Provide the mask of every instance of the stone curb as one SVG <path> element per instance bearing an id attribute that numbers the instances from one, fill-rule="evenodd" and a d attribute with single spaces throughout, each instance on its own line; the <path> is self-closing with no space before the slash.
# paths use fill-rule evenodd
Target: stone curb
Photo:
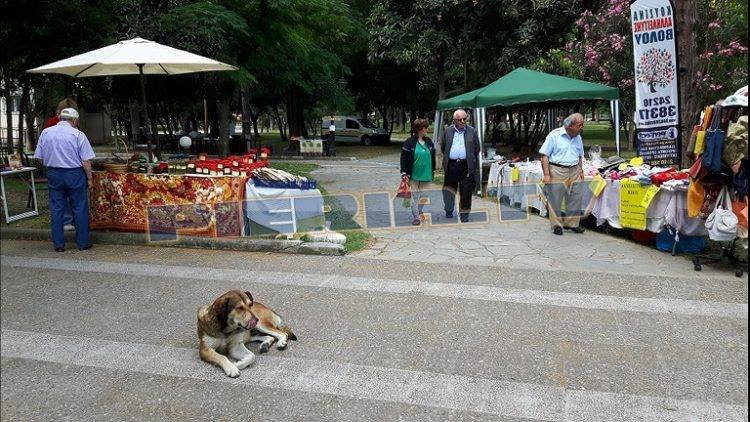
<path id="1" fill-rule="evenodd" d="M 147 241 L 144 234 L 138 233 L 91 231 L 90 237 L 93 244 L 181 247 L 188 248 L 243 251 L 254 252 L 268 252 L 333 256 L 341 256 L 345 254 L 346 250 L 343 245 L 321 242 L 304 242 L 297 240 L 256 239 L 238 238 L 224 238 L 182 237 L 174 241 L 163 241 L 153 242 Z M 45 229 L 0 228 L 0 238 L 5 239 L 43 241 L 50 241 L 50 231 Z M 66 232 L 65 236 L 67 245 L 75 245 L 75 232 Z"/>

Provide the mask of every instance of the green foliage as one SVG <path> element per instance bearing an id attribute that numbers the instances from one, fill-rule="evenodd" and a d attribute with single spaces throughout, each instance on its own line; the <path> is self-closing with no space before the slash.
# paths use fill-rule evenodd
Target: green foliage
<path id="1" fill-rule="evenodd" d="M 364 230 L 350 230 L 342 232 L 346 237 L 346 241 L 344 245 L 347 252 L 354 252 L 359 251 L 365 248 L 368 244 L 374 240 L 373 236 L 368 232 Z"/>
<path id="2" fill-rule="evenodd" d="M 441 97 L 457 91 L 466 91 L 494 80 L 517 67 L 531 63 L 548 50 L 563 44 L 572 22 L 581 10 L 581 2 L 564 0 L 552 0 L 529 2 L 516 2 L 504 0 L 428 0 L 410 3 L 393 0 L 381 0 L 374 4 L 368 22 L 370 29 L 370 58 L 391 58 L 398 63 L 409 63 L 419 72 L 422 83 L 438 85 Z M 443 89 L 443 84 L 458 87 L 454 90 Z"/>

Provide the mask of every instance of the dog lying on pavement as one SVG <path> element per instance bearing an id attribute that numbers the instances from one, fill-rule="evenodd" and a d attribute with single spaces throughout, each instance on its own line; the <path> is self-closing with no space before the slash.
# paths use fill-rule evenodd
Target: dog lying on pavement
<path id="1" fill-rule="evenodd" d="M 254 301 L 250 293 L 237 290 L 230 290 L 215 300 L 212 304 L 203 306 L 197 312 L 197 331 L 199 339 L 199 353 L 202 360 L 220 367 L 228 377 L 239 377 L 239 371 L 251 365 L 255 359 L 255 354 L 246 348 L 245 343 L 253 341 L 261 341 L 259 353 L 265 353 L 277 339 L 277 349 L 282 350 L 286 348 L 288 340 L 297 340 L 296 336 L 284 323 L 281 317 L 272 310 L 260 303 Z M 229 361 L 227 354 L 236 361 Z"/>

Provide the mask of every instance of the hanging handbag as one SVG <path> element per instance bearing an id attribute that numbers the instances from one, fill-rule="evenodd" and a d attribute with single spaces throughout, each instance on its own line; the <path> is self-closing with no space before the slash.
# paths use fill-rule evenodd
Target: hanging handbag
<path id="1" fill-rule="evenodd" d="M 696 142 L 697 138 L 697 133 L 702 130 L 701 125 L 695 125 L 691 133 L 686 151 L 686 156 L 692 160 L 695 160 L 696 156 L 694 151 L 695 151 Z"/>
<path id="2" fill-rule="evenodd" d="M 697 217 L 702 219 L 706 219 L 714 211 L 722 193 L 723 185 L 716 183 L 702 183 L 703 189 L 703 199 Z"/>
<path id="3" fill-rule="evenodd" d="M 738 220 L 738 225 L 741 227 L 748 228 L 748 198 L 744 197 L 743 199 L 738 198 L 732 202 L 732 210 Z"/>
<path id="4" fill-rule="evenodd" d="M 687 213 L 689 217 L 694 218 L 698 217 L 704 200 L 705 195 L 705 191 L 702 184 L 699 180 L 695 179 L 690 182 L 687 193 Z"/>
<path id="5" fill-rule="evenodd" d="M 402 179 L 397 192 L 396 197 L 403 198 L 407 198 L 405 199 L 411 198 L 411 193 L 409 185 L 409 181 L 408 177 L 404 176 Z"/>
<path id="6" fill-rule="evenodd" d="M 707 175 L 708 172 L 706 168 L 703 167 L 702 163 L 702 159 L 699 157 L 692 165 L 689 170 L 690 177 L 694 180 L 700 180 Z"/>
<path id="7" fill-rule="evenodd" d="M 710 173 L 719 173 L 721 169 L 723 146 L 725 137 L 725 133 L 721 128 L 722 109 L 720 106 L 716 106 L 713 112 L 713 117 L 711 126 L 706 133 L 705 150 L 702 156 L 702 165 L 707 168 Z"/>
<path id="8" fill-rule="evenodd" d="M 701 122 L 699 130 L 696 133 L 696 139 L 692 150 L 695 157 L 702 155 L 705 150 L 706 143 L 705 142 L 706 136 L 706 132 L 709 127 L 711 122 L 711 118 L 713 114 L 713 105 L 706 107 L 703 114 L 703 118 Z"/>
<path id="9" fill-rule="evenodd" d="M 729 192 L 727 188 L 723 187 L 720 194 L 715 208 L 708 217 L 705 222 L 705 226 L 708 231 L 710 239 L 716 241 L 730 241 L 735 239 L 737 235 L 738 220 L 734 213 L 729 209 L 731 200 L 729 196 Z"/>

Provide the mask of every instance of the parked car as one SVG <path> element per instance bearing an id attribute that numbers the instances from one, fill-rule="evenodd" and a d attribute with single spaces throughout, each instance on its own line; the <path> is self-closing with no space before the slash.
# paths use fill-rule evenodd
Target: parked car
<path id="1" fill-rule="evenodd" d="M 390 137 L 388 133 L 385 129 L 377 127 L 368 119 L 351 116 L 328 116 L 322 118 L 322 126 L 321 135 L 326 140 L 330 132 L 329 128 L 332 118 L 335 126 L 335 141 L 343 143 L 358 142 L 366 146 L 390 142 Z"/>

